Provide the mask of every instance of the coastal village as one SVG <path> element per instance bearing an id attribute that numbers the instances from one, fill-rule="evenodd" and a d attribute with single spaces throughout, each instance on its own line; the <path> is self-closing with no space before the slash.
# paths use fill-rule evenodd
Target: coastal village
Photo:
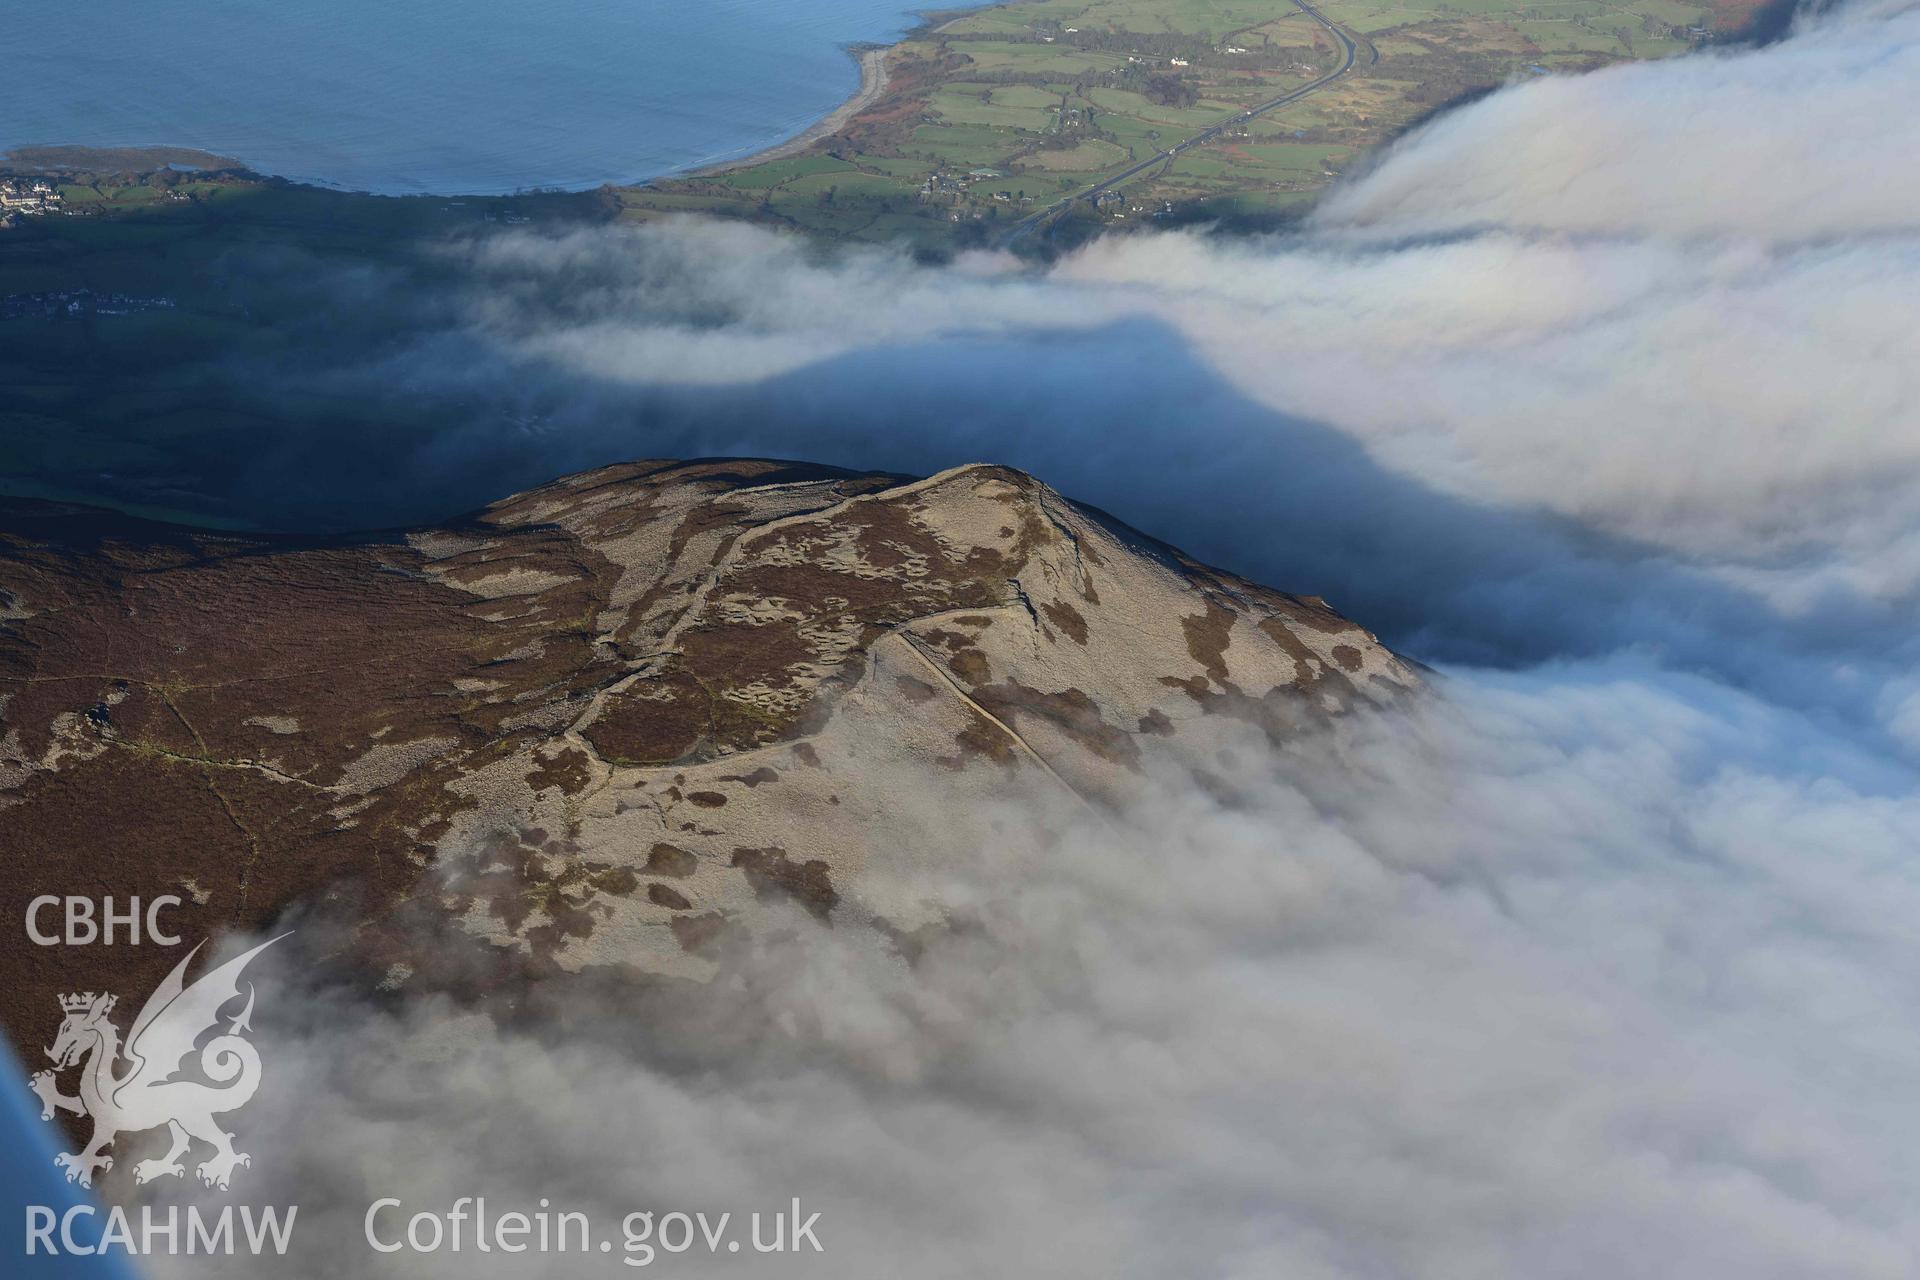
<path id="1" fill-rule="evenodd" d="M 17 178 L 0 178 L 0 230 L 16 226 L 23 216 L 60 212 L 64 200 L 58 190 L 44 180 Z"/>
<path id="2" fill-rule="evenodd" d="M 178 308 L 174 299 L 163 296 L 141 296 L 112 292 L 97 292 L 84 288 L 77 289 L 0 295 L 0 319 L 35 317 L 50 319 L 122 316 L 151 311 L 171 311 Z"/>

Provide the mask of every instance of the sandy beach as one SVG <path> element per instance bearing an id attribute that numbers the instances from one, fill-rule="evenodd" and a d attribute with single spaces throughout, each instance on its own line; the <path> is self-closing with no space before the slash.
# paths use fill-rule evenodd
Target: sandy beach
<path id="1" fill-rule="evenodd" d="M 694 178 L 714 176 L 735 170 L 799 154 L 820 140 L 835 133 L 856 115 L 878 100 L 887 88 L 886 47 L 864 48 L 857 54 L 860 70 L 860 85 L 853 96 L 811 126 L 788 140 L 748 155 L 665 176 L 669 178 Z"/>

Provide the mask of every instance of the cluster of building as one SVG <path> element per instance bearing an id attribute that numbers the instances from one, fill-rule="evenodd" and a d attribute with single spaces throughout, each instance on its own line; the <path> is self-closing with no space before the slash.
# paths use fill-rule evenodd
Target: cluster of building
<path id="1" fill-rule="evenodd" d="M 481 220 L 487 222 L 498 222 L 508 225 L 524 225 L 532 222 L 530 217 L 513 209 L 496 210 L 489 206 L 480 213 Z M 464 200 L 451 200 L 442 207 L 449 211 L 468 208 L 468 202 Z"/>
<path id="2" fill-rule="evenodd" d="M 1002 171 L 994 169 L 976 169 L 964 174 L 935 173 L 924 180 L 918 192 L 918 199 L 926 203 L 955 203 L 970 195 L 978 198 L 981 193 L 975 190 L 978 184 L 1007 176 Z M 997 201 L 1030 203 L 1031 199 L 1023 191 L 997 190 L 990 193 L 989 198 Z"/>
<path id="3" fill-rule="evenodd" d="M 135 312 L 177 309 L 174 300 L 166 297 L 144 297 L 112 293 L 97 293 L 85 288 L 73 290 L 15 294 L 0 296 L 0 318 L 84 316 L 88 313 L 105 316 L 127 315 Z"/>
<path id="4" fill-rule="evenodd" d="M 0 178 L 0 228 L 15 226 L 22 215 L 48 213 L 58 210 L 62 201 L 60 192 L 44 180 Z"/>
<path id="5" fill-rule="evenodd" d="M 1144 215 L 1156 219 L 1172 217 L 1175 211 L 1171 200 L 1153 200 L 1141 201 L 1130 197 L 1117 189 L 1110 188 L 1097 194 L 1092 201 L 1094 208 L 1114 220 L 1125 220 L 1131 215 Z"/>

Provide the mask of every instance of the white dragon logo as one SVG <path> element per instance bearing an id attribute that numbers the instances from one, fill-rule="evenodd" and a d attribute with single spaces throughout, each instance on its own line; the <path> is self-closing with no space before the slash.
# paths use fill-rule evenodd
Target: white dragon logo
<path id="1" fill-rule="evenodd" d="M 250 961 L 279 938 L 273 938 L 206 974 L 188 988 L 182 978 L 199 946 L 187 955 L 150 996 L 134 1021 L 124 1051 L 110 1016 L 118 997 L 90 992 L 60 997 L 65 1017 L 53 1046 L 46 1051 L 56 1068 L 35 1073 L 29 1084 L 43 1103 L 42 1119 L 52 1119 L 56 1110 L 93 1117 L 95 1129 L 84 1151 L 54 1157 L 68 1179 L 90 1187 L 95 1170 L 111 1170 L 114 1160 L 102 1152 L 121 1134 L 168 1126 L 172 1145 L 163 1158 L 142 1160 L 134 1167 L 137 1184 L 185 1172 L 180 1160 L 195 1139 L 214 1147 L 214 1155 L 196 1169 L 203 1184 L 226 1190 L 235 1167 L 251 1164 L 212 1117 L 239 1109 L 254 1096 L 262 1075 L 257 1049 L 239 1033 L 249 1030 L 255 995 L 248 983 L 246 1005 L 227 1030 L 198 1049 L 197 1064 L 204 1079 L 177 1079 L 202 1035 L 218 1026 L 221 1008 L 239 995 L 238 977 Z M 60 1094 L 55 1073 L 85 1059 L 77 1098 Z M 122 1057 L 130 1064 L 124 1075 L 115 1072 Z"/>

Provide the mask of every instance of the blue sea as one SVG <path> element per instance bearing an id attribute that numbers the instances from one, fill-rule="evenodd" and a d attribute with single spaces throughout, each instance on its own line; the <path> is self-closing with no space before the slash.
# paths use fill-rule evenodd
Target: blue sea
<path id="1" fill-rule="evenodd" d="M 71 1211 L 82 1210 L 72 1221 L 75 1239 L 84 1245 L 97 1244 L 104 1226 L 99 1211 L 89 1214 L 83 1211 L 91 1203 L 86 1193 L 66 1181 L 52 1160 L 56 1151 L 71 1146 L 64 1134 L 40 1118 L 40 1104 L 23 1085 L 29 1076 L 7 1045 L 0 1044 L 0 1177 L 0 1257 L 7 1259 L 5 1274 L 44 1280 L 132 1280 L 131 1272 L 118 1255 L 78 1257 L 65 1255 L 50 1257 L 39 1248 L 30 1262 L 26 1253 L 29 1206 L 45 1206 L 55 1223 L 64 1222 Z M 36 1067 L 48 1066 L 43 1058 Z"/>
<path id="2" fill-rule="evenodd" d="M 753 152 L 805 129 L 854 93 L 860 76 L 846 44 L 893 41 L 916 22 L 905 0 L 0 0 L 0 150 L 25 144 L 176 145 L 211 151 L 281 176 L 382 193 L 501 193 L 531 187 L 588 188 L 604 182 L 631 182 Z"/>

